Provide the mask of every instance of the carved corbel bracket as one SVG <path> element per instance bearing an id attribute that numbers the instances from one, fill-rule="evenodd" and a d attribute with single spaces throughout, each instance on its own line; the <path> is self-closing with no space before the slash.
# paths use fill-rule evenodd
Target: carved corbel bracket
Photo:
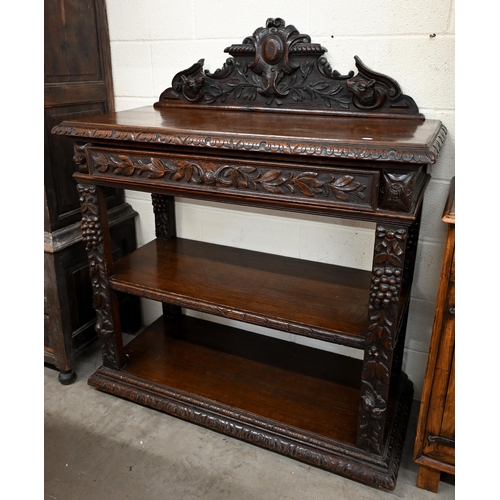
<path id="1" fill-rule="evenodd" d="M 407 171 L 382 170 L 380 192 L 379 207 L 383 209 L 405 212 L 410 212 L 418 201 L 428 179 L 423 166 L 417 170 Z"/>
<path id="2" fill-rule="evenodd" d="M 403 93 L 398 83 L 391 78 L 366 67 L 357 55 L 354 59 L 359 73 L 343 75 L 332 69 L 325 56 L 327 49 L 316 43 L 312 43 L 309 35 L 302 34 L 292 25 L 287 25 L 282 18 L 271 18 L 240 44 L 234 44 L 224 50 L 233 57 L 228 58 L 222 68 L 212 73 L 203 69 L 204 59 L 200 60 L 189 68 L 176 74 L 170 87 L 163 91 L 155 107 L 195 105 L 201 107 L 214 107 L 256 110 L 307 112 L 341 115 L 424 118 L 413 99 Z"/>

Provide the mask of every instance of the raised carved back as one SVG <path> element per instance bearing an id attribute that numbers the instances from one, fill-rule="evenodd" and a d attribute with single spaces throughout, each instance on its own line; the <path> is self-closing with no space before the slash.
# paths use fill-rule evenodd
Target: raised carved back
<path id="1" fill-rule="evenodd" d="M 203 69 L 203 59 L 175 76 L 170 87 L 162 93 L 155 107 L 192 105 L 202 107 L 232 108 L 265 111 L 285 111 L 323 113 L 334 115 L 424 118 L 413 99 L 403 94 L 398 83 L 390 77 L 375 72 L 366 67 L 358 56 L 354 56 L 358 73 L 343 75 L 332 69 L 325 56 L 327 49 L 311 41 L 309 36 L 301 33 L 292 25 L 287 26 L 282 18 L 270 19 L 266 23 L 266 28 L 260 27 L 240 44 L 235 44 L 225 49 L 232 57 L 227 59 L 223 67 L 212 73 Z"/>

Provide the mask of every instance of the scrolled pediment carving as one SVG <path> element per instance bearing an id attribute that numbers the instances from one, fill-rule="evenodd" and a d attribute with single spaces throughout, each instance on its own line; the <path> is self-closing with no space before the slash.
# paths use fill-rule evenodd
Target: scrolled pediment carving
<path id="1" fill-rule="evenodd" d="M 358 74 L 351 71 L 346 76 L 333 69 L 325 56 L 327 49 L 316 43 L 312 43 L 310 36 L 299 32 L 293 25 L 287 25 L 282 18 L 269 18 L 265 27 L 260 27 L 240 44 L 234 44 L 224 50 L 233 57 L 228 58 L 221 68 L 212 73 L 204 68 L 204 58 L 187 69 L 176 74 L 170 87 L 163 92 L 154 107 L 159 108 L 180 105 L 188 105 L 256 110 L 308 112 L 344 115 L 423 118 L 412 98 L 403 94 L 399 85 L 394 79 L 369 69 L 358 56 L 354 57 Z"/>

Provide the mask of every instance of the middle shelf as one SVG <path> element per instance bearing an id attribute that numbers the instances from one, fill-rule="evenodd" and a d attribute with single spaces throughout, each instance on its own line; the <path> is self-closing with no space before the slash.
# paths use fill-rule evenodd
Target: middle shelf
<path id="1" fill-rule="evenodd" d="M 116 262 L 114 272 L 110 280 L 111 287 L 115 290 L 219 316 L 357 348 L 363 348 L 368 319 L 368 304 L 371 274 L 367 271 L 207 243 L 178 238 L 167 241 L 156 239 Z"/>

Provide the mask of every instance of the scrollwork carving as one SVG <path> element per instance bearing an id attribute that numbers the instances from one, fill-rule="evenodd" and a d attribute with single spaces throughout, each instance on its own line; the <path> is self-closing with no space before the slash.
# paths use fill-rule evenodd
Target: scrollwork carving
<path id="1" fill-rule="evenodd" d="M 222 68 L 212 73 L 203 69 L 204 59 L 200 60 L 189 68 L 180 72 L 174 77 L 171 87 L 163 91 L 154 107 L 161 107 L 183 103 L 252 109 L 292 109 L 296 111 L 314 111 L 332 114 L 348 114 L 382 116 L 410 116 L 423 118 L 412 98 L 403 94 L 397 82 L 389 77 L 376 72 L 366 67 L 358 56 L 354 58 L 358 73 L 351 72 L 344 76 L 332 69 L 325 56 L 327 49 L 316 43 L 312 43 L 309 35 L 302 34 L 292 25 L 287 25 L 282 18 L 269 18 L 265 27 L 256 28 L 252 36 L 246 37 L 241 44 L 234 44 L 224 50 L 233 57 L 227 59 Z"/>

